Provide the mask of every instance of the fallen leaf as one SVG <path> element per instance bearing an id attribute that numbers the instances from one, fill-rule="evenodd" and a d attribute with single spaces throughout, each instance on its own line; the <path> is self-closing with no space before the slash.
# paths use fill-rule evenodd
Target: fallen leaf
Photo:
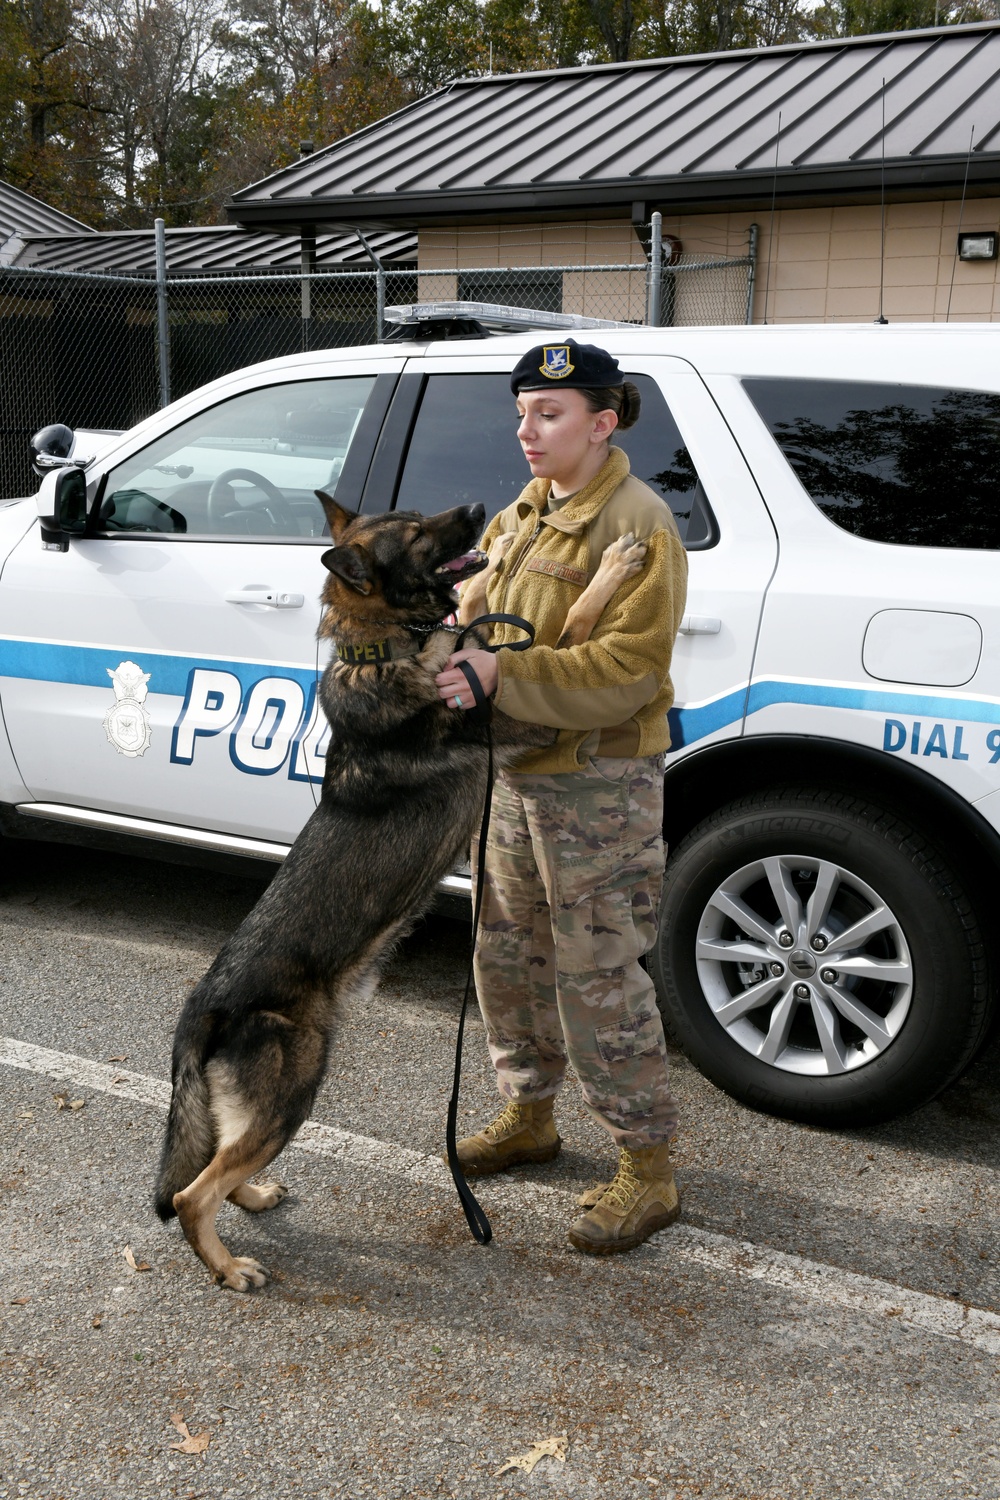
<path id="1" fill-rule="evenodd" d="M 13 1299 L 11 1305 L 20 1306 L 28 1304 L 31 1300 L 30 1296 L 25 1296 L 15 1299 Z"/>
<path id="2" fill-rule="evenodd" d="M 110 1082 L 110 1087 L 127 1081 L 127 1077 L 124 1075 L 115 1075 Z"/>
<path id="3" fill-rule="evenodd" d="M 136 1261 L 134 1254 L 130 1245 L 126 1245 L 122 1253 L 128 1265 L 134 1270 L 140 1272 L 150 1271 L 152 1269 L 149 1263 Z"/>
<path id="4" fill-rule="evenodd" d="M 530 1474 L 538 1462 L 545 1457 L 551 1457 L 561 1463 L 565 1463 L 568 1449 L 568 1437 L 564 1434 L 562 1437 L 536 1441 L 532 1445 L 528 1453 L 508 1459 L 493 1477 L 498 1477 L 509 1470 L 518 1469 Z"/>
<path id="5" fill-rule="evenodd" d="M 95 1316 L 92 1320 L 91 1327 L 98 1330 L 102 1324 L 102 1316 Z"/>
<path id="6" fill-rule="evenodd" d="M 84 1107 L 86 1102 L 84 1099 L 80 1099 L 70 1100 L 68 1091 L 64 1090 L 53 1094 L 58 1111 L 67 1108 L 75 1111 Z"/>
<path id="7" fill-rule="evenodd" d="M 128 1060 L 128 1054 L 121 1055 L 109 1056 L 107 1060 L 110 1063 L 123 1063 Z"/>
<path id="8" fill-rule="evenodd" d="M 172 1451 L 177 1451 L 187 1454 L 203 1454 L 209 1445 L 211 1440 L 210 1434 L 206 1431 L 191 1435 L 187 1425 L 180 1413 L 171 1414 L 170 1420 L 182 1438 L 181 1442 L 168 1445 Z"/>
<path id="9" fill-rule="evenodd" d="M 34 1111 L 23 1111 L 19 1113 L 18 1118 L 25 1120 L 29 1120 L 34 1119 Z"/>

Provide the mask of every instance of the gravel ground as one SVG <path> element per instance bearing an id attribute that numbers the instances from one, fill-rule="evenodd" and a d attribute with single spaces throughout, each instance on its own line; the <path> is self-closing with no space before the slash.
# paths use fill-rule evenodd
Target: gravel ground
<path id="1" fill-rule="evenodd" d="M 402 947 L 373 998 L 347 1015 L 314 1119 L 362 1140 L 343 1160 L 290 1148 L 279 1165 L 292 1196 L 273 1213 L 254 1219 L 226 1206 L 219 1227 L 236 1252 L 259 1257 L 274 1273 L 268 1289 L 245 1298 L 214 1288 L 177 1231 L 156 1222 L 148 1203 L 164 1116 L 160 1107 L 83 1088 L 84 1107 L 58 1109 L 51 1076 L 0 1066 L 0 1207 L 6 1248 L 0 1323 L 0 1489 L 1 1500 L 226 1500 L 230 1497 L 473 1497 L 548 1491 L 572 1497 L 874 1500 L 1000 1497 L 997 1352 L 907 1324 L 894 1307 L 876 1314 L 756 1280 L 748 1271 L 699 1265 L 669 1229 L 630 1256 L 597 1261 L 576 1254 L 564 1240 L 575 1194 L 607 1174 L 613 1157 L 570 1084 L 558 1104 L 565 1149 L 556 1163 L 481 1185 L 496 1239 L 486 1251 L 471 1242 L 451 1188 L 432 1174 L 422 1185 L 394 1168 L 393 1148 L 439 1152 L 469 933 L 446 919 L 431 919 Z M 1000 1254 L 997 1247 L 1000 1046 L 993 1042 L 958 1086 L 920 1113 L 868 1132 L 822 1132 L 752 1114 L 716 1091 L 679 1057 L 674 1065 L 685 1121 L 678 1145 L 686 1224 L 708 1232 L 930 1295 L 1000 1312 Z M 175 1016 L 187 990 L 262 888 L 248 881 L 69 849 L 6 845 L 0 888 L 2 1035 L 165 1080 Z M 494 1108 L 480 1025 L 469 1032 L 461 1117 L 471 1125 Z M 566 1436 L 566 1463 L 544 1457 L 532 1472 L 497 1470 L 536 1441 Z M 182 1453 L 175 1416 L 207 1447 Z"/>

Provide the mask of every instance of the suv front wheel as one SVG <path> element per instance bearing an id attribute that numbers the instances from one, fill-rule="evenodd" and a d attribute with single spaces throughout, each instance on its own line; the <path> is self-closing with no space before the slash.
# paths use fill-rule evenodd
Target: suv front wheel
<path id="1" fill-rule="evenodd" d="M 666 1030 L 702 1072 L 730 1094 L 753 1107 L 810 1123 L 844 1127 L 873 1123 L 923 1105 L 960 1074 L 985 1033 L 990 1005 L 985 947 L 972 903 L 943 856 L 899 816 L 843 793 L 795 788 L 751 797 L 722 808 L 687 835 L 668 863 L 652 966 Z"/>

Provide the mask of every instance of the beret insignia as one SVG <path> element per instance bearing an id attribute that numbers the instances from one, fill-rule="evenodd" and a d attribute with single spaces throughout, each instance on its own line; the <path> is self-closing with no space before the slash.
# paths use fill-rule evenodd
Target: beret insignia
<path id="1" fill-rule="evenodd" d="M 571 350 L 568 344 L 543 346 L 543 363 L 539 367 L 540 373 L 550 379 L 561 380 L 573 373 L 575 367 L 570 358 Z"/>

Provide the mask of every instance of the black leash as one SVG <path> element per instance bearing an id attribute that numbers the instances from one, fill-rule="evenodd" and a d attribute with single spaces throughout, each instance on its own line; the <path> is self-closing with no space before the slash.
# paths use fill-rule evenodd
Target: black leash
<path id="1" fill-rule="evenodd" d="M 488 1218 L 468 1184 L 458 1159 L 456 1146 L 457 1124 L 464 1029 L 469 998 L 473 981 L 473 966 L 485 881 L 486 849 L 493 795 L 494 771 L 493 741 L 491 728 L 492 704 L 475 672 L 467 661 L 457 663 L 472 691 L 476 706 L 474 710 L 486 724 L 488 758 L 486 791 L 479 840 L 471 954 L 458 1026 L 452 1091 L 448 1106 L 446 1130 L 446 1151 L 449 1168 L 470 1230 L 478 1244 L 487 1245 L 492 1241 L 492 1230 Z M 526 632 L 526 639 L 482 648 L 495 653 L 502 649 L 525 650 L 533 643 L 535 631 L 531 623 L 518 616 L 500 613 L 480 616 L 461 632 L 456 646 L 461 650 L 466 634 L 477 626 L 498 623 L 512 624 Z"/>

